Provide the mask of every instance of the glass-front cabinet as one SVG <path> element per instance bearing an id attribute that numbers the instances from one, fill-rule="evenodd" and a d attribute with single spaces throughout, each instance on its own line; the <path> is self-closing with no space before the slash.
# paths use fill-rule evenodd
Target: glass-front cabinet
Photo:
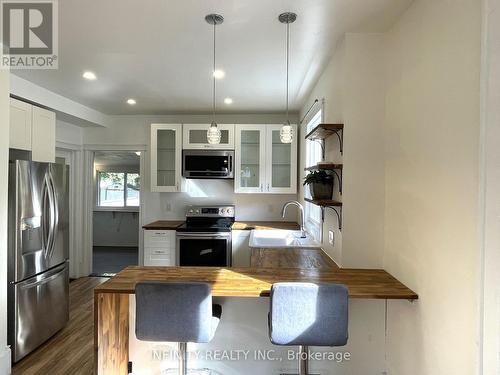
<path id="1" fill-rule="evenodd" d="M 281 143 L 280 134 L 281 125 L 250 125 L 243 124 L 235 126 L 235 162 L 235 193 L 262 193 L 285 194 L 294 194 L 297 190 L 297 138 L 296 128 L 294 124 L 294 138 L 292 143 Z"/>
<path id="2" fill-rule="evenodd" d="M 296 194 L 297 190 L 297 139 L 298 137 L 296 125 L 292 125 L 294 134 L 292 143 L 282 143 L 280 139 L 280 131 L 283 125 L 267 125 L 266 143 L 267 157 L 266 155 L 267 173 L 267 183 L 266 188 L 268 193 Z"/>
<path id="3" fill-rule="evenodd" d="M 156 192 L 176 192 L 181 191 L 181 174 L 182 134 L 182 124 L 151 124 L 151 159 L 150 163 L 151 167 L 151 191 Z"/>
<path id="4" fill-rule="evenodd" d="M 213 149 L 234 150 L 234 124 L 217 124 L 221 132 L 221 140 L 219 144 L 209 144 L 207 138 L 207 132 L 211 124 L 183 124 L 183 149 Z"/>
<path id="5" fill-rule="evenodd" d="M 265 139 L 266 133 L 266 125 L 256 125 L 236 124 L 235 129 L 235 193 L 259 193 L 264 191 L 266 180 L 266 167 L 265 163 L 266 149 Z"/>

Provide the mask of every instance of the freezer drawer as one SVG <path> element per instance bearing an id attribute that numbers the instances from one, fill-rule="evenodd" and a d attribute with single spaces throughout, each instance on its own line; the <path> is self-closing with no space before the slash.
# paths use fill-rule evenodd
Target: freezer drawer
<path id="1" fill-rule="evenodd" d="M 65 326 L 69 318 L 69 275 L 67 262 L 44 273 L 21 282 L 12 285 L 14 296 L 14 313 L 10 335 L 14 361 L 18 361 L 56 333 Z"/>

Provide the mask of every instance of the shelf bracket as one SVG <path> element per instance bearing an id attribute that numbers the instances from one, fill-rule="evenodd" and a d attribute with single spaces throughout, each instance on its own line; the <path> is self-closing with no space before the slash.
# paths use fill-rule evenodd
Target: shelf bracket
<path id="1" fill-rule="evenodd" d="M 321 208 L 321 214 L 322 222 L 324 222 L 325 215 L 325 211 L 328 207 L 329 208 L 334 211 L 337 217 L 338 221 L 339 231 L 342 231 L 342 206 L 340 207 L 328 206 L 324 206 L 322 207 Z"/>
<path id="2" fill-rule="evenodd" d="M 342 194 L 342 190 L 343 176 L 343 170 L 341 169 L 340 168 L 338 173 L 337 170 L 332 170 L 332 171 L 337 178 L 339 183 L 339 193 Z"/>
<path id="3" fill-rule="evenodd" d="M 340 130 L 335 130 L 334 132 L 337 137 L 339 141 L 340 151 L 341 154 L 343 154 L 343 129 L 338 129 Z M 340 132 L 341 134 L 338 133 Z"/>
<path id="4" fill-rule="evenodd" d="M 325 161 L 325 140 L 323 139 L 314 139 L 311 141 L 316 142 L 320 145 L 321 149 L 321 160 L 324 161 Z"/>

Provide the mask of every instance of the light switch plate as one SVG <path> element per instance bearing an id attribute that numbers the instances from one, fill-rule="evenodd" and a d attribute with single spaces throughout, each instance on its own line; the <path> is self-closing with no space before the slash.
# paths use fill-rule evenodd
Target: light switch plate
<path id="1" fill-rule="evenodd" d="M 328 240 L 330 245 L 334 245 L 334 232 L 331 230 L 329 230 L 328 235 Z"/>

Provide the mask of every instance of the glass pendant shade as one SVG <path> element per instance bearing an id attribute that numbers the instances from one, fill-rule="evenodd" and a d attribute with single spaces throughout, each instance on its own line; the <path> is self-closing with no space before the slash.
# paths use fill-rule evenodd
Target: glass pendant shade
<path id="1" fill-rule="evenodd" d="M 292 143 L 293 139 L 293 129 L 291 125 L 287 123 L 283 125 L 280 130 L 280 139 L 281 143 Z"/>
<path id="2" fill-rule="evenodd" d="M 220 144 L 221 138 L 221 132 L 216 123 L 212 123 L 207 132 L 207 140 L 209 144 Z"/>

